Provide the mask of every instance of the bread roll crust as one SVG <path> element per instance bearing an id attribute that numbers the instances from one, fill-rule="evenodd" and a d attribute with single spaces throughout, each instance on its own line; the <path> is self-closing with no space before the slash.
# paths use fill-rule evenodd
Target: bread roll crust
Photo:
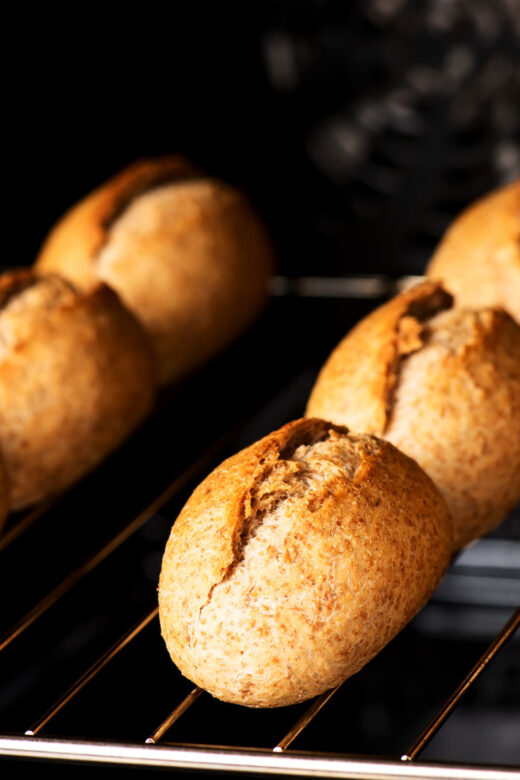
<path id="1" fill-rule="evenodd" d="M 58 493 L 95 466 L 130 433 L 150 409 L 154 395 L 154 363 L 148 339 L 131 314 L 125 310 L 114 293 L 102 284 L 87 294 L 79 293 L 67 282 L 55 276 L 40 278 L 28 271 L 20 271 L 2 275 L 0 279 L 0 376 L 0 444 L 11 483 L 11 507 L 16 510 Z"/>
<path id="2" fill-rule="evenodd" d="M 302 701 L 341 683 L 371 659 L 410 619 L 428 599 L 449 562 L 452 543 L 451 522 L 444 501 L 429 478 L 413 462 L 389 444 L 322 421 L 309 419 L 292 422 L 225 461 L 199 485 L 177 519 L 166 547 L 159 585 L 160 624 L 170 655 L 184 675 L 220 699 L 253 707 L 275 707 Z"/>
<path id="3" fill-rule="evenodd" d="M 473 204 L 460 215 L 448 230 L 435 252 L 427 270 L 428 277 L 441 280 L 456 297 L 458 306 L 481 308 L 503 306 L 520 324 L 520 178 L 510 184 L 490 194 Z"/>
<path id="4" fill-rule="evenodd" d="M 504 310 L 466 311 L 449 309 L 452 300 L 435 281 L 417 286 L 373 312 L 354 328 L 340 343 L 322 369 L 309 399 L 307 413 L 383 437 L 417 461 L 432 478 L 443 493 L 454 519 L 456 548 L 487 532 L 503 519 L 520 498 L 520 328 Z"/>
<path id="5" fill-rule="evenodd" d="M 169 182 L 190 180 L 200 175 L 198 169 L 181 156 L 173 155 L 156 159 L 136 161 L 103 184 L 74 206 L 58 221 L 47 237 L 40 251 L 37 261 L 38 270 L 42 273 L 58 273 L 72 281 L 75 285 L 85 290 L 93 288 L 101 281 L 97 269 L 96 257 L 109 240 L 109 230 L 135 198 L 153 188 Z"/>
<path id="6" fill-rule="evenodd" d="M 112 287 L 149 333 L 157 356 L 160 383 L 172 381 L 199 365 L 222 348 L 245 328 L 265 303 L 267 282 L 272 270 L 272 249 L 264 229 L 245 197 L 227 184 L 204 176 L 188 162 L 178 156 L 138 162 L 123 171 L 76 206 L 58 223 L 44 244 L 37 262 L 39 271 L 60 273 L 85 289 L 101 280 Z"/>
<path id="7" fill-rule="evenodd" d="M 421 322 L 438 312 L 451 307 L 453 299 L 437 282 L 424 282 L 395 297 L 387 304 L 375 310 L 354 327 L 333 351 L 322 368 L 314 385 L 307 406 L 306 416 L 316 417 L 347 425 L 354 430 L 380 436 L 384 434 L 390 415 L 394 390 L 398 381 L 402 358 L 422 346 L 421 331 Z"/>

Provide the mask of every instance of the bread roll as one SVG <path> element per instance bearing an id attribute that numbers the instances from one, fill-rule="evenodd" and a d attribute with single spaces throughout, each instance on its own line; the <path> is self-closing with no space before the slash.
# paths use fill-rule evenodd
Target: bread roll
<path id="1" fill-rule="evenodd" d="M 273 707 L 296 703 L 326 691 L 356 672 L 393 638 L 429 598 L 449 562 L 452 544 L 450 519 L 443 498 L 419 466 L 389 444 L 322 421 L 309 419 L 292 422 L 223 462 L 194 492 L 174 525 L 164 554 L 159 589 L 161 629 L 171 656 L 184 675 L 220 699 L 252 707 Z"/>
<path id="2" fill-rule="evenodd" d="M 316 416 L 385 438 L 419 463 L 442 491 L 454 520 L 456 549 L 491 529 L 504 518 L 520 498 L 520 327 L 502 310 L 471 311 L 451 309 L 452 299 L 438 283 L 426 282 L 397 297 L 368 316 L 347 335 L 334 351 L 322 369 L 309 399 L 307 415 Z"/>
<path id="3" fill-rule="evenodd" d="M 16 510 L 59 492 L 90 470 L 131 432 L 149 410 L 154 396 L 153 356 L 147 337 L 133 317 L 120 303 L 116 295 L 103 284 L 88 294 L 79 293 L 67 282 L 55 276 L 39 278 L 29 271 L 20 271 L 0 276 L 0 444 L 11 483 L 11 507 Z"/>
<path id="4" fill-rule="evenodd" d="M 469 207 L 450 227 L 436 251 L 427 269 L 428 276 L 434 279 L 442 280 L 445 285 L 456 297 L 458 305 L 472 308 L 503 307 L 520 323 L 520 178 L 511 184 L 491 194 Z"/>
<path id="5" fill-rule="evenodd" d="M 38 271 L 59 273 L 86 290 L 101 280 L 113 288 L 150 334 L 158 360 L 160 383 L 177 379 L 213 355 L 241 332 L 257 314 L 266 300 L 266 285 L 272 269 L 272 251 L 264 229 L 244 196 L 226 184 L 204 176 L 179 156 L 136 162 L 98 189 L 73 208 L 57 225 L 46 240 L 37 262 Z"/>

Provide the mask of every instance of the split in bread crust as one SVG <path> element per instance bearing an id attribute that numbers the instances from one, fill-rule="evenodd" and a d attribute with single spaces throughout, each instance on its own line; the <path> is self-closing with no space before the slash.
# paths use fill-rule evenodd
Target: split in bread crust
<path id="1" fill-rule="evenodd" d="M 501 521 L 520 498 L 520 327 L 501 309 L 475 312 L 450 308 L 452 298 L 435 282 L 428 281 L 395 298 L 369 315 L 348 334 L 333 352 L 321 371 L 309 399 L 307 415 L 316 416 L 384 437 L 419 463 L 443 492 L 454 520 L 456 549 L 485 533 Z"/>
<path id="2" fill-rule="evenodd" d="M 347 425 L 352 429 L 380 436 L 384 435 L 390 416 L 395 388 L 398 381 L 401 363 L 405 357 L 423 346 L 422 323 L 435 314 L 452 306 L 453 299 L 438 283 L 426 282 L 396 297 L 386 306 L 381 307 L 358 323 L 334 350 L 324 365 L 312 390 L 307 409 L 307 414 Z"/>
<path id="3" fill-rule="evenodd" d="M 76 205 L 53 229 L 41 250 L 37 263 L 39 271 L 59 273 L 86 290 L 101 280 L 112 287 L 149 333 L 157 358 L 160 383 L 166 383 L 179 378 L 216 353 L 243 330 L 262 308 L 267 296 L 267 282 L 273 267 L 272 249 L 264 228 L 245 196 L 225 183 L 209 178 L 181 157 L 173 156 L 134 163 Z"/>
<path id="4" fill-rule="evenodd" d="M 96 259 L 109 239 L 109 232 L 121 216 L 136 198 L 166 183 L 181 182 L 197 178 L 201 172 L 183 157 L 173 155 L 157 159 L 141 160 L 130 165 L 98 188 L 64 214 L 47 237 L 42 247 L 37 262 L 40 272 L 59 272 L 80 288 L 88 289 L 97 285 L 100 280 L 96 267 Z"/>
<path id="5" fill-rule="evenodd" d="M 177 519 L 164 554 L 159 589 L 160 616 L 163 635 L 172 658 L 184 675 L 220 699 L 255 707 L 272 707 L 295 703 L 324 692 L 358 671 L 397 633 L 426 602 L 448 565 L 452 546 L 451 521 L 441 495 L 417 464 L 387 443 L 320 420 L 307 420 L 292 422 L 227 460 L 199 485 Z"/>

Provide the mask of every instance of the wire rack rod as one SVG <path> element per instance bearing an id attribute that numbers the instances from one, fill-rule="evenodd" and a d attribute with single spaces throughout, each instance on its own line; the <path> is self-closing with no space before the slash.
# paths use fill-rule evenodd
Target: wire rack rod
<path id="1" fill-rule="evenodd" d="M 35 736 L 91 681 L 92 681 L 99 672 L 131 642 L 136 637 L 147 627 L 158 614 L 158 607 L 156 607 L 142 619 L 139 623 L 126 633 L 110 648 L 83 674 L 78 679 L 46 712 L 32 727 L 24 732 L 28 736 Z"/>
<path id="2" fill-rule="evenodd" d="M 170 714 L 153 733 L 145 741 L 146 744 L 156 744 L 179 718 L 185 713 L 200 696 L 204 691 L 196 686 L 175 709 Z"/>
<path id="3" fill-rule="evenodd" d="M 461 698 L 472 684 L 480 675 L 507 641 L 513 636 L 520 624 L 520 606 L 514 613 L 465 678 L 451 695 L 405 754 L 401 757 L 401 761 L 412 761 L 416 759 L 451 713 Z"/>
<path id="4" fill-rule="evenodd" d="M 298 720 L 284 737 L 273 749 L 274 752 L 281 752 L 285 751 L 328 702 L 341 686 L 337 687 L 323 694 L 315 699 L 312 704 Z"/>
<path id="5" fill-rule="evenodd" d="M 274 276 L 269 280 L 269 291 L 275 297 L 294 296 L 308 298 L 335 298 L 374 299 L 392 296 L 423 280 L 424 276 L 406 276 L 396 279 L 381 275 L 368 275 L 364 276 L 352 276 L 330 277 L 313 276 L 297 277 Z"/>
<path id="6" fill-rule="evenodd" d="M 42 503 L 21 517 L 12 528 L 9 529 L 0 539 L 0 553 L 26 531 L 55 504 L 57 499 Z"/>
<path id="7" fill-rule="evenodd" d="M 516 770 L 491 767 L 474 767 L 457 764 L 446 765 L 419 763 L 408 763 L 344 756 L 249 750 L 237 748 L 217 748 L 213 746 L 173 745 L 134 745 L 123 743 L 91 742 L 17 737 L 0 737 L 0 755 L 14 757 L 116 764 L 231 773 L 296 776 L 301 777 L 341 778 L 355 780 L 509 780 L 519 777 Z"/>
<path id="8" fill-rule="evenodd" d="M 54 588 L 19 621 L 15 626 L 10 629 L 0 641 L 0 652 L 6 648 L 31 625 L 51 607 L 64 596 L 80 581 L 108 557 L 137 531 L 157 512 L 210 463 L 232 435 L 228 432 L 202 456 L 193 463 L 183 472 L 144 510 L 106 545 L 100 550 L 81 564 Z"/>

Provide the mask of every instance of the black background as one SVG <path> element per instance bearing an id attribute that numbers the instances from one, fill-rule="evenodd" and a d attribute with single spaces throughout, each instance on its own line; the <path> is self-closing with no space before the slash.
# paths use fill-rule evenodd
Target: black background
<path id="1" fill-rule="evenodd" d="M 281 269 L 291 274 L 420 273 L 443 231 L 456 214 L 475 198 L 520 172 L 520 18 L 513 0 L 443 3 L 436 0 L 338 3 L 327 0 L 257 3 L 171 3 L 166 10 L 152 5 L 133 13 L 93 6 L 61 12 L 46 8 L 9 10 L 4 26 L 4 193 L 9 203 L 4 224 L 8 239 L 2 266 L 31 265 L 47 231 L 67 207 L 135 158 L 174 152 L 186 154 L 206 170 L 245 188 L 263 215 L 275 239 Z M 289 77 L 273 62 L 281 39 L 284 57 L 292 62 Z M 361 117 L 368 104 L 380 112 L 374 129 Z M 344 131 L 361 146 L 353 151 L 340 147 Z M 429 83 L 417 83 L 417 67 L 432 74 Z M 505 145 L 514 156 L 504 161 L 496 152 Z M 402 100 L 412 119 L 399 115 Z"/>
<path id="2" fill-rule="evenodd" d="M 11 55 L 5 75 L 4 112 L 4 193 L 8 198 L 8 218 L 6 222 L 11 256 L 3 264 L 31 264 L 47 231 L 64 210 L 97 185 L 135 158 L 181 151 L 211 172 L 246 187 L 261 199 L 277 188 L 276 175 L 286 175 L 281 168 L 284 122 L 275 121 L 272 104 L 260 66 L 257 27 L 249 12 L 232 11 L 216 13 L 203 5 L 189 11 L 174 2 L 165 16 L 159 9 L 119 19 L 107 17 L 104 11 L 55 13 L 40 9 L 24 20 L 21 13 L 11 29 L 3 28 Z"/>

